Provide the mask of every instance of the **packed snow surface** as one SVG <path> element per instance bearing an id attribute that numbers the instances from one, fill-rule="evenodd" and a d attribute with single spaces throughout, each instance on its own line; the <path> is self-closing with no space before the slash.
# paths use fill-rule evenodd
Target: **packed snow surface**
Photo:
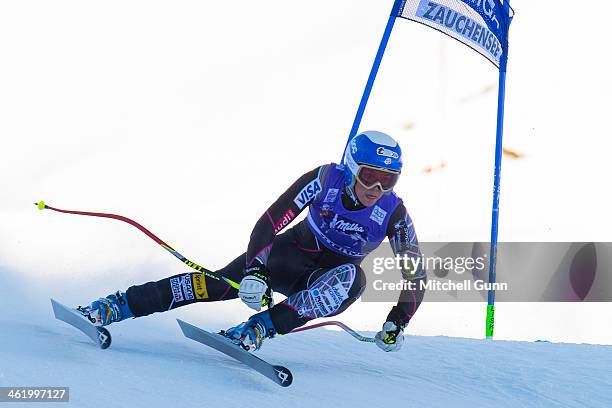
<path id="1" fill-rule="evenodd" d="M 110 325 L 114 342 L 108 350 L 100 350 L 82 333 L 60 321 L 53 319 L 50 302 L 45 297 L 45 285 L 30 284 L 5 273 L 0 292 L 4 310 L 0 318 L 0 386 L 70 386 L 70 406 L 83 407 L 117 406 L 126 407 L 238 407 L 261 401 L 269 406 L 342 406 L 363 407 L 397 405 L 418 407 L 477 406 L 490 405 L 504 407 L 531 406 L 612 407 L 612 346 L 482 340 L 445 337 L 409 336 L 399 353 L 384 353 L 373 344 L 359 342 L 345 333 L 320 328 L 267 340 L 258 355 L 272 363 L 284 365 L 292 370 L 295 382 L 288 388 L 282 388 L 255 372 L 222 354 L 183 337 L 175 321 L 177 317 L 210 330 L 218 330 L 228 325 L 218 316 L 208 316 L 214 305 L 200 304 L 166 313 Z M 33 300 L 24 299 L 18 288 L 28 287 Z M 79 298 L 78 293 L 53 293 L 68 299 Z"/>

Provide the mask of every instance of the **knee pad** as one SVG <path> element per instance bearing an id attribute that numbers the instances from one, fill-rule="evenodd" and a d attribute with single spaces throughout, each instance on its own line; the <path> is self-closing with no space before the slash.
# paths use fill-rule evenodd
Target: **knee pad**
<path id="1" fill-rule="evenodd" d="M 365 288 L 365 275 L 363 271 L 359 266 L 349 263 L 325 270 L 319 270 L 313 273 L 309 279 L 306 289 L 293 296 L 288 299 L 290 304 L 295 307 L 300 314 L 313 318 L 331 316 L 339 313 L 343 311 L 359 297 Z"/>

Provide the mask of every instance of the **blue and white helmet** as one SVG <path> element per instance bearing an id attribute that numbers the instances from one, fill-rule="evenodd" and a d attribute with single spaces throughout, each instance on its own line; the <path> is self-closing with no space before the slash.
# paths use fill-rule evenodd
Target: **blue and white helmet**
<path id="1" fill-rule="evenodd" d="M 359 165 L 363 164 L 381 169 L 400 173 L 402 168 L 402 159 L 401 149 L 398 143 L 390 136 L 384 133 L 376 131 L 364 131 L 352 138 L 347 147 L 344 158 L 344 168 L 345 184 L 352 190 L 358 173 L 360 169 Z"/>

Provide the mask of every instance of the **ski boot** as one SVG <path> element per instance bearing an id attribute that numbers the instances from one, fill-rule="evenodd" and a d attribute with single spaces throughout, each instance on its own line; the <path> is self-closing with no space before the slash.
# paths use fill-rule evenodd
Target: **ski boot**
<path id="1" fill-rule="evenodd" d="M 112 323 L 127 319 L 134 316 L 128 304 L 124 293 L 118 291 L 114 294 L 112 294 L 94 301 L 88 306 L 82 307 L 80 306 L 76 309 L 91 321 L 96 326 L 106 326 Z"/>
<path id="2" fill-rule="evenodd" d="M 264 311 L 251 316 L 247 321 L 220 333 L 231 340 L 236 344 L 248 351 L 255 351 L 260 348 L 265 338 L 271 338 L 275 336 L 276 331 L 270 317 L 269 311 Z"/>

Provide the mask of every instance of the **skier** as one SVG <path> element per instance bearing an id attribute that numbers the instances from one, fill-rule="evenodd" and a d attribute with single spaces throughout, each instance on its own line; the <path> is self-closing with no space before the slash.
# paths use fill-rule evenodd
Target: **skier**
<path id="1" fill-rule="evenodd" d="M 254 226 L 246 252 L 216 273 L 240 283 L 239 290 L 196 272 L 186 273 L 131 287 L 94 301 L 81 311 L 100 326 L 157 312 L 161 312 L 197 302 L 208 302 L 239 298 L 248 306 L 258 312 L 242 323 L 225 331 L 226 336 L 249 350 L 259 350 L 264 339 L 279 334 L 285 334 L 315 318 L 328 317 L 341 313 L 360 297 L 366 285 L 365 275 L 360 266 L 361 260 L 388 237 L 395 255 L 414 257 L 421 255 L 412 221 L 400 198 L 392 190 L 400 175 L 402 165 L 401 150 L 397 142 L 387 134 L 375 131 L 366 131 L 355 136 L 348 145 L 343 165 L 326 164 L 304 174 L 269 207 Z M 383 351 L 398 351 L 402 345 L 405 327 L 417 310 L 424 296 L 424 290 L 417 281 L 411 288 L 404 290 L 376 337 L 376 343 Z M 406 279 L 425 280 L 425 271 L 421 266 L 416 269 L 408 267 L 401 271 Z M 278 234 L 308 206 L 307 218 L 282 234 Z M 274 290 L 288 297 L 282 302 L 273 306 L 272 296 Z M 270 306 L 266 311 L 260 311 L 262 306 Z"/>

